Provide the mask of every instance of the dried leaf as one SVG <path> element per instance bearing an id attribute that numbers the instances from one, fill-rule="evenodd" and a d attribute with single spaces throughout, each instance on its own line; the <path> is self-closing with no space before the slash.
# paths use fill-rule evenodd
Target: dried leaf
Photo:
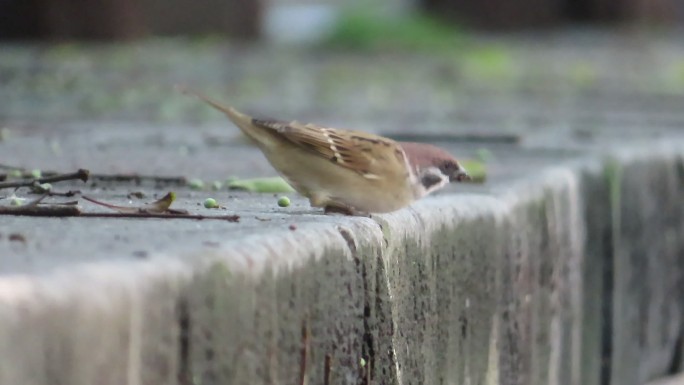
<path id="1" fill-rule="evenodd" d="M 170 207 L 176 198 L 176 194 L 173 192 L 169 192 L 162 198 L 154 202 L 137 207 L 132 207 L 115 205 L 97 200 L 83 195 L 82 198 L 93 203 L 100 205 L 124 214 L 142 214 L 146 213 L 155 214 L 181 214 L 188 213 L 184 210 L 172 210 Z"/>
<path id="2" fill-rule="evenodd" d="M 171 205 L 176 199 L 176 194 L 173 192 L 168 192 L 165 196 L 141 209 L 142 211 L 150 213 L 164 213 L 168 212 Z"/>

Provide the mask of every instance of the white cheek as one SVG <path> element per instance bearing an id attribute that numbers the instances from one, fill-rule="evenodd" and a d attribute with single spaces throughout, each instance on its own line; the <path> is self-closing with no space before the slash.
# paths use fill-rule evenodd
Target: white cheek
<path id="1" fill-rule="evenodd" d="M 449 178 L 445 175 L 437 168 L 432 167 L 427 169 L 422 170 L 416 178 L 417 182 L 417 187 L 415 192 L 417 197 L 422 197 L 442 188 L 449 183 Z M 425 178 L 434 181 L 427 186 L 421 182 Z"/>

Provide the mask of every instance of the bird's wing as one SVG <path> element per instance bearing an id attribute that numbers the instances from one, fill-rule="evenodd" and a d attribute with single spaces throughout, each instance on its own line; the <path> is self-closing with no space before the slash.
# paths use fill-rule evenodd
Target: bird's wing
<path id="1" fill-rule="evenodd" d="M 200 93 L 188 89 L 184 87 L 178 87 L 182 92 L 194 95 L 215 108 L 223 112 L 248 136 L 263 145 L 277 138 L 283 139 L 312 153 L 325 158 L 340 166 L 354 171 L 369 179 L 380 179 L 386 177 L 404 176 L 409 172 L 406 168 L 405 153 L 399 144 L 390 139 L 362 132 L 324 127 L 312 124 L 303 124 L 295 121 L 289 122 L 266 119 L 257 119 L 242 113 L 231 107 L 222 105 Z"/>
<path id="2" fill-rule="evenodd" d="M 380 179 L 386 176 L 392 176 L 406 173 L 405 160 L 405 154 L 399 145 L 393 140 L 379 136 L 361 132 L 324 127 L 312 124 L 304 124 L 297 122 L 286 122 L 254 119 L 252 123 L 265 128 L 270 128 L 278 132 L 281 136 L 294 144 L 315 154 L 325 158 L 331 162 L 359 173 L 369 179 Z"/>

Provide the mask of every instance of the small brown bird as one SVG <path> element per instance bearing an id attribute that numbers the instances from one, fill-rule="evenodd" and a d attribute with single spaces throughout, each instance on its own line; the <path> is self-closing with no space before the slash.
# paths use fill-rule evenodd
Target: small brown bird
<path id="1" fill-rule="evenodd" d="M 391 212 L 406 207 L 414 201 L 443 187 L 450 182 L 468 180 L 469 176 L 456 159 L 447 152 L 433 145 L 419 143 L 397 142 L 388 138 L 364 132 L 324 127 L 317 125 L 256 118 L 246 115 L 229 106 L 223 106 L 199 93 L 181 88 L 182 92 L 191 94 L 222 112 L 251 139 L 256 143 L 271 164 L 296 191 L 308 198 L 312 207 L 322 207 L 326 213 L 340 213 L 348 215 L 362 215 Z"/>

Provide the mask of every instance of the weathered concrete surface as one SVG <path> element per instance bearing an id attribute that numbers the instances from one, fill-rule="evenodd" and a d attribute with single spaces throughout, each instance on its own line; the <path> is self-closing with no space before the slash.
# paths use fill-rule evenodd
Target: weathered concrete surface
<path id="1" fill-rule="evenodd" d="M 364 315 L 365 306 L 386 301 L 386 297 L 374 295 L 372 289 L 381 285 L 374 274 L 381 243 L 377 225 L 368 220 L 348 221 L 307 231 L 297 231 L 283 236 L 266 239 L 254 237 L 253 241 L 242 242 L 224 252 L 203 257 L 205 268 L 197 271 L 182 300 L 184 310 L 183 321 L 187 335 L 187 351 L 180 357 L 186 366 L 181 381 L 206 384 L 225 383 L 240 384 L 299 383 L 301 374 L 305 373 L 311 383 L 320 383 L 324 377 L 324 358 L 329 355 L 332 369 L 330 383 L 355 383 L 362 375 L 359 360 L 368 354 L 365 342 L 368 333 L 378 331 Z M 393 372 L 387 371 L 388 380 Z"/>
<path id="2" fill-rule="evenodd" d="M 684 384 L 684 375 L 677 375 L 679 376 L 674 376 L 662 379 L 657 380 L 652 382 L 649 382 L 648 385 L 679 385 Z"/>
<path id="3" fill-rule="evenodd" d="M 177 300 L 184 281 L 189 280 L 189 272 L 179 262 L 164 258 L 134 264 L 114 262 L 63 269 L 46 276 L 5 276 L 0 284 L 1 320 L 0 336 L 3 359 L 0 365 L 0 384 L 150 384 L 175 383 L 178 370 L 178 343 Z"/>
<path id="4" fill-rule="evenodd" d="M 249 52 L 159 54 L 148 67 L 165 69 L 160 77 L 142 77 L 121 52 L 105 52 L 106 61 L 78 54 L 60 62 L 51 51 L 33 68 L 11 78 L 14 88 L 0 89 L 7 102 L 0 107 L 0 115 L 12 130 L 10 138 L 0 143 L 0 163 L 67 171 L 84 166 L 101 173 L 128 172 L 208 178 L 269 175 L 270 169 L 261 156 L 224 131 L 224 121 L 192 131 L 187 123 L 122 122 L 126 118 L 161 112 L 146 98 L 123 90 L 136 82 L 175 83 L 188 55 L 202 71 L 193 77 L 201 86 L 222 79 L 239 88 L 237 102 L 253 98 L 262 111 L 326 122 L 367 122 L 360 127 L 401 136 L 419 124 L 426 140 L 439 141 L 459 156 L 472 157 L 480 145 L 491 150 L 490 179 L 485 186 L 457 186 L 396 213 L 365 218 L 328 217 L 309 209 L 303 199 L 294 197 L 290 208 L 276 208 L 273 195 L 187 191 L 184 187 L 89 184 L 76 186 L 99 199 L 126 204 L 128 192 L 142 190 L 150 197 L 172 189 L 178 192 L 178 207 L 207 214 L 197 203 L 212 194 L 240 216 L 240 222 L 69 218 L 39 219 L 0 217 L 0 384 L 408 384 L 501 384 L 638 385 L 681 369 L 683 301 L 684 189 L 681 87 L 659 62 L 682 53 L 676 49 L 621 50 L 609 43 L 587 50 L 596 79 L 558 81 L 554 76 L 578 58 L 552 43 L 539 52 L 531 48 L 514 54 L 514 77 L 494 77 L 501 83 L 473 86 L 471 77 L 459 93 L 439 87 L 454 73 L 422 58 L 407 59 L 385 74 L 393 58 L 373 58 L 381 64 L 364 71 L 362 58 L 351 58 L 346 70 L 328 58 L 309 72 L 293 54 L 278 57 L 287 73 L 269 67 L 267 59 L 251 63 Z M 458 142 L 457 134 L 494 128 L 495 133 L 516 134 L 521 143 L 489 145 Z M 72 91 L 103 87 L 97 71 L 74 76 L 99 63 L 103 79 L 112 78 L 111 95 L 83 95 Z M 637 73 L 667 74 L 664 78 L 628 77 L 615 63 L 630 62 Z M 197 114 L 198 110 L 172 102 L 158 108 Z M 167 88 L 158 85 L 145 90 L 168 102 Z M 327 85 L 294 87 L 309 75 Z M 671 80 L 671 94 L 648 95 Z M 253 73 L 266 75 L 260 80 L 234 80 Z M 11 233 L 23 233 L 27 242 L 9 241 Z M 55 62 L 63 65 L 57 78 L 49 77 Z M 0 77 L 14 64 L 0 61 Z M 559 68 L 545 65 L 549 50 Z M 237 69 L 221 72 L 228 58 Z M 100 116 L 114 123 L 87 123 Z M 326 87 L 342 82 L 346 92 Z M 396 103 L 387 95 L 407 94 Z M 52 90 L 50 81 L 68 84 Z M 30 103 L 8 96 L 23 94 Z M 320 106 L 347 106 L 333 111 Z M 84 116 L 69 116 L 88 107 Z"/>
<path id="5" fill-rule="evenodd" d="M 151 254 L 147 261 L 99 262 L 32 275 L 6 275 L 2 280 L 2 345 L 7 347 L 0 372 L 1 384 L 161 383 L 299 384 L 304 359 L 308 383 L 324 383 L 327 359 L 330 383 L 381 383 L 598 384 L 602 370 L 609 370 L 613 384 L 638 384 L 669 372 L 682 328 L 682 301 L 676 287 L 682 280 L 682 241 L 674 235 L 682 231 L 682 142 L 647 145 L 641 150 L 627 149 L 602 162 L 597 159 L 548 169 L 492 195 L 449 195 L 421 201 L 410 209 L 372 219 L 342 218 L 300 229 L 223 241 L 215 249 L 172 256 Z M 635 228 L 645 215 L 655 229 Z M 601 308 L 607 305 L 612 318 L 606 319 Z M 610 355 L 604 356 L 607 333 Z"/>
<path id="6" fill-rule="evenodd" d="M 673 151 L 663 146 L 658 157 L 647 155 L 646 151 L 625 152 L 617 155 L 617 167 L 610 166 L 608 170 L 613 206 L 612 226 L 614 236 L 612 249 L 613 289 L 613 301 L 612 382 L 617 383 L 626 383 L 635 379 L 642 383 L 656 378 L 679 364 L 675 352 L 681 345 L 684 305 L 681 301 L 684 272 L 684 246 L 679 239 L 684 232 L 684 203 L 682 199 L 682 188 L 684 184 L 684 158 L 681 151 Z"/>

